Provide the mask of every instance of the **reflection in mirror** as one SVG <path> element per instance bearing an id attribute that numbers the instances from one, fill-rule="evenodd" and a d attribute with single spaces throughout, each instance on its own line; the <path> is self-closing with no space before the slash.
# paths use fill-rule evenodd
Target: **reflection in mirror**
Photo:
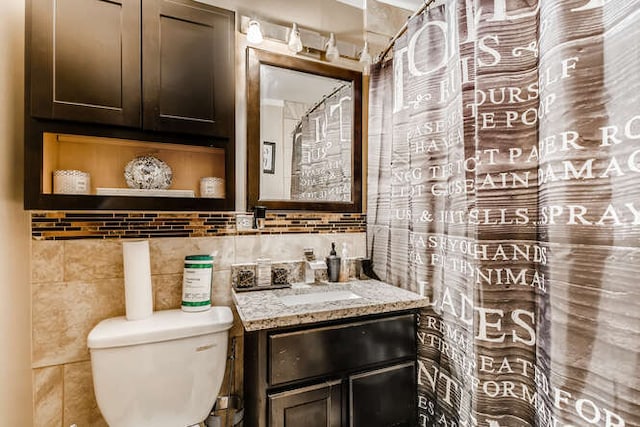
<path id="1" fill-rule="evenodd" d="M 269 200 L 351 201 L 351 184 L 352 84 L 344 81 L 264 64 L 260 69 L 260 102 L 262 157 L 262 170 L 260 184 L 260 201 Z"/>
<path id="2" fill-rule="evenodd" d="M 361 73 L 331 66 L 253 49 L 248 50 L 248 107 L 249 207 L 259 204 L 278 209 L 297 209 L 353 212 L 360 210 L 361 166 L 361 144 L 360 140 L 361 114 Z"/>

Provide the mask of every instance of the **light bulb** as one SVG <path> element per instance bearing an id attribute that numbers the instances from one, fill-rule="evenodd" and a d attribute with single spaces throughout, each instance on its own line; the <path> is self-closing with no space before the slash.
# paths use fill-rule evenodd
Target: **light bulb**
<path id="1" fill-rule="evenodd" d="M 372 62 L 372 58 L 369 52 L 368 47 L 368 43 L 366 40 L 362 51 L 360 57 L 359 62 L 362 64 L 363 68 L 363 74 L 368 75 L 370 71 L 370 66 Z"/>
<path id="2" fill-rule="evenodd" d="M 255 20 L 250 20 L 247 31 L 247 41 L 252 44 L 259 44 L 263 42 L 263 37 L 260 26 L 259 22 Z"/>
<path id="3" fill-rule="evenodd" d="M 339 52 L 337 47 L 336 46 L 335 38 L 333 33 L 331 33 L 328 41 L 325 46 L 326 46 L 325 56 L 328 61 L 332 62 L 338 59 L 339 57 Z"/>
<path id="4" fill-rule="evenodd" d="M 288 44 L 288 48 L 291 52 L 296 53 L 300 52 L 303 48 L 302 42 L 300 37 L 300 33 L 296 23 L 293 23 L 292 29 L 290 33 Z"/>

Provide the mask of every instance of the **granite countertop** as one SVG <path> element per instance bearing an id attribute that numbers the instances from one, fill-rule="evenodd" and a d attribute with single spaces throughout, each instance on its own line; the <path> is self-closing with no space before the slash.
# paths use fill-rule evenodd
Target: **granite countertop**
<path id="1" fill-rule="evenodd" d="M 262 290 L 247 292 L 233 292 L 233 299 L 246 332 L 339 319 L 355 317 L 372 314 L 398 311 L 428 306 L 428 299 L 417 294 L 376 280 L 353 280 L 348 282 L 317 285 L 294 284 L 290 289 Z M 298 305 L 291 301 L 284 302 L 294 296 L 300 296 L 304 300 L 306 294 L 317 294 L 309 300 L 329 299 L 337 295 L 339 291 L 341 296 L 351 296 L 351 299 L 344 299 L 322 302 L 306 302 Z"/>

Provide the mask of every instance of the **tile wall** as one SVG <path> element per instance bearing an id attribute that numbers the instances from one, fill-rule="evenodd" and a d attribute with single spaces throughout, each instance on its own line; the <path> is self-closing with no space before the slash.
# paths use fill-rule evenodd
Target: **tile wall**
<path id="1" fill-rule="evenodd" d="M 89 354 L 86 344 L 87 333 L 100 321 L 109 317 L 124 315 L 124 286 L 121 241 L 118 237 L 109 238 L 85 236 L 61 240 L 44 238 L 33 235 L 42 214 L 32 214 L 31 278 L 32 298 L 32 356 L 34 399 L 34 423 L 36 427 L 69 426 L 75 423 L 79 427 L 106 426 L 94 398 Z M 302 260 L 304 247 L 313 247 L 318 256 L 327 256 L 332 241 L 339 247 L 346 241 L 352 256 L 365 256 L 366 246 L 364 229 L 355 227 L 353 232 L 304 231 L 304 221 L 301 228 L 299 223 L 296 232 L 273 233 L 269 227 L 260 234 L 242 235 L 233 232 L 209 237 L 149 237 L 154 305 L 154 310 L 180 308 L 183 261 L 187 254 L 219 252 L 215 262 L 213 293 L 213 304 L 233 306 L 231 294 L 231 264 L 253 262 L 259 256 L 269 257 L 274 261 Z M 242 384 L 242 329 L 236 314 L 236 321 L 230 335 L 238 340 L 235 386 L 234 393 L 241 394 Z M 221 393 L 226 393 L 226 385 L 223 386 Z"/>

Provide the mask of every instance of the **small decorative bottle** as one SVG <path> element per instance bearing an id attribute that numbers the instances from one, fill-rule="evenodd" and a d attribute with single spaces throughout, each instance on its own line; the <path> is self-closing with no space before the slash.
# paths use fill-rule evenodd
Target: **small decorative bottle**
<path id="1" fill-rule="evenodd" d="M 272 277 L 271 270 L 271 260 L 267 258 L 258 258 L 256 261 L 256 286 L 270 286 Z"/>
<path id="2" fill-rule="evenodd" d="M 335 250 L 335 242 L 332 242 L 332 248 L 328 257 L 326 258 L 328 278 L 329 282 L 335 282 L 339 281 L 339 278 L 341 261 Z"/>
<path id="3" fill-rule="evenodd" d="M 348 255 L 347 243 L 343 242 L 341 254 L 341 261 L 339 277 L 339 282 L 345 282 L 349 280 L 349 264 L 347 259 Z"/>

